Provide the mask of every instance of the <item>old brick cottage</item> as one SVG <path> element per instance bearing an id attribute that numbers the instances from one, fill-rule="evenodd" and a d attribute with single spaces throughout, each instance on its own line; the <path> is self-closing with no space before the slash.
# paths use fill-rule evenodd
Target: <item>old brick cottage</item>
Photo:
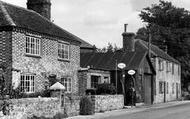
<path id="1" fill-rule="evenodd" d="M 20 82 L 22 92 L 28 93 L 32 93 L 41 91 L 45 89 L 48 81 L 48 77 L 53 75 L 63 83 L 66 87 L 66 91 L 74 94 L 78 93 L 78 82 L 77 73 L 80 66 L 80 43 L 81 39 L 68 32 L 56 25 L 50 21 L 51 15 L 51 5 L 50 0 L 27 0 L 27 9 L 23 8 L 0 1 L 0 63 L 7 64 L 7 67 L 10 67 L 7 73 L 6 77 L 7 81 L 6 82 L 7 86 L 11 86 L 13 83 Z M 12 71 L 11 69 L 15 69 L 19 71 L 19 72 Z"/>

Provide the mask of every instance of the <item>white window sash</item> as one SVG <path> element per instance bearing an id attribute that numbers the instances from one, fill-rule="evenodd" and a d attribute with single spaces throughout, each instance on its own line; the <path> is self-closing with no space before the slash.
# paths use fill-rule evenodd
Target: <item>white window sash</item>
<path id="1" fill-rule="evenodd" d="M 70 48 L 69 50 L 69 44 L 62 43 L 58 43 L 58 58 L 60 59 L 69 60 L 69 52 Z"/>
<path id="2" fill-rule="evenodd" d="M 26 43 L 25 50 L 26 54 L 33 55 L 35 55 L 40 56 L 41 47 L 41 43 L 40 38 L 33 37 L 29 36 L 26 36 Z"/>

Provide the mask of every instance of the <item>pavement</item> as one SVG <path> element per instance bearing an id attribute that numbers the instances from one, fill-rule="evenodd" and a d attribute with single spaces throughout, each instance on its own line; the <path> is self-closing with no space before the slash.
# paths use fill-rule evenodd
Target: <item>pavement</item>
<path id="1" fill-rule="evenodd" d="M 136 113 L 136 112 L 140 112 L 150 109 L 158 109 L 170 107 L 175 106 L 181 105 L 190 104 L 190 101 L 171 101 L 173 102 L 159 103 L 161 104 L 147 105 L 149 106 L 145 105 L 138 105 L 135 107 L 125 107 L 124 109 L 109 111 L 107 111 L 103 113 L 96 113 L 93 115 L 84 115 L 86 116 L 80 115 L 76 116 L 67 118 L 68 119 L 100 119 L 107 118 L 120 115 Z"/>

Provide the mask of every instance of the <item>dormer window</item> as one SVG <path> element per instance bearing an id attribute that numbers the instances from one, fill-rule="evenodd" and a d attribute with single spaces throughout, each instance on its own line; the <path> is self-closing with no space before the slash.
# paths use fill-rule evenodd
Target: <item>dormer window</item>
<path id="1" fill-rule="evenodd" d="M 58 58 L 61 59 L 65 60 L 69 60 L 69 44 L 63 43 L 58 43 Z"/>
<path id="2" fill-rule="evenodd" d="M 40 56 L 40 48 L 41 50 L 40 45 L 40 38 L 30 36 L 26 36 L 26 45 L 25 50 L 26 54 Z"/>

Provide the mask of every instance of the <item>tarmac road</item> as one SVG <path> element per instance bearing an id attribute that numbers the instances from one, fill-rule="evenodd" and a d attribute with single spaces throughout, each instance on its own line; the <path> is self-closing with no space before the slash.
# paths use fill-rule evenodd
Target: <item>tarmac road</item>
<path id="1" fill-rule="evenodd" d="M 190 103 L 188 103 L 186 104 L 178 105 L 164 108 L 158 109 L 154 108 L 156 109 L 151 109 L 151 108 L 140 112 L 136 112 L 129 114 L 124 114 L 116 116 L 106 117 L 102 119 L 190 119 Z"/>

